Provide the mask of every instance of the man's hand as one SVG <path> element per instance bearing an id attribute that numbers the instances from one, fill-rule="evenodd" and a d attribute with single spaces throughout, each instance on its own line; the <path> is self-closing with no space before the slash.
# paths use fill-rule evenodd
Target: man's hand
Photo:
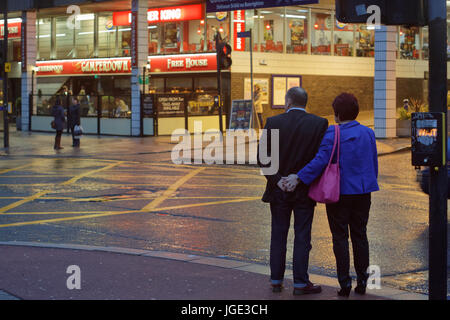
<path id="1" fill-rule="evenodd" d="M 285 179 L 283 178 L 281 179 L 280 179 L 278 183 L 277 184 L 277 185 L 282 191 L 287 192 L 287 188 L 286 187 L 283 179 Z"/>
<path id="2" fill-rule="evenodd" d="M 282 191 L 289 192 L 293 192 L 299 183 L 299 180 L 297 175 L 296 174 L 292 174 L 287 177 L 284 177 L 280 180 L 285 189 L 285 190 Z"/>

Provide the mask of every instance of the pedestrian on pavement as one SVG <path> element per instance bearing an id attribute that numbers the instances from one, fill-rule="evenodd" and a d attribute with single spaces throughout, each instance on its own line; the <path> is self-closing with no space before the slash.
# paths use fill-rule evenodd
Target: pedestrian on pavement
<path id="1" fill-rule="evenodd" d="M 279 131 L 279 168 L 277 173 L 272 175 L 266 175 L 267 185 L 262 201 L 270 204 L 272 221 L 271 226 L 270 260 L 272 292 L 281 292 L 285 271 L 288 232 L 290 227 L 290 219 L 293 211 L 295 232 L 293 261 L 294 295 L 321 293 L 321 287 L 310 282 L 308 273 L 309 255 L 311 248 L 311 232 L 315 203 L 308 196 L 308 186 L 300 185 L 291 192 L 288 192 L 281 178 L 296 173 L 312 160 L 317 152 L 321 141 L 328 127 L 328 121 L 324 119 L 306 112 L 308 97 L 307 93 L 303 88 L 295 87 L 289 90 L 285 97 L 285 113 L 267 119 L 261 141 L 267 140 L 267 153 L 271 157 L 271 138 L 273 129 Z M 258 151 L 258 159 L 260 159 L 259 150 L 264 146 L 260 145 Z M 261 168 L 267 166 L 260 163 Z"/>
<path id="2" fill-rule="evenodd" d="M 333 241 L 333 249 L 336 259 L 338 280 L 341 287 L 338 295 L 348 297 L 352 288 L 352 279 L 349 273 L 350 266 L 349 245 L 349 228 L 353 251 L 354 265 L 357 276 L 357 286 L 354 291 L 359 294 L 365 294 L 368 276 L 367 270 L 369 266 L 369 245 L 367 235 L 367 227 L 371 202 L 371 193 L 380 190 L 377 182 L 378 172 L 378 160 L 375 136 L 373 130 L 360 124 L 356 119 L 359 113 L 359 106 L 356 96 L 344 92 L 333 101 L 333 108 L 336 122 L 339 126 L 340 130 L 339 167 L 340 171 L 340 197 L 338 202 L 325 205 Z M 309 185 L 322 174 L 332 156 L 336 159 L 336 153 L 331 155 L 334 143 L 335 126 L 330 126 L 327 131 L 320 146 L 319 151 L 313 160 L 295 175 L 288 178 L 288 189 L 298 183 Z"/>
<path id="3" fill-rule="evenodd" d="M 75 126 L 80 126 L 81 110 L 78 98 L 74 97 L 72 100 L 72 104 L 69 108 L 70 120 L 70 124 L 72 135 L 72 140 L 73 142 L 72 147 L 80 147 L 80 139 L 75 137 L 75 129 L 74 131 Z"/>
<path id="4" fill-rule="evenodd" d="M 61 100 L 57 97 L 55 104 L 52 108 L 51 113 L 54 118 L 54 119 L 52 123 L 52 128 L 56 130 L 56 134 L 55 138 L 54 147 L 55 150 L 60 150 L 64 148 L 61 145 L 61 140 L 63 129 L 64 131 L 64 126 L 66 122 L 64 109 L 61 104 Z"/>

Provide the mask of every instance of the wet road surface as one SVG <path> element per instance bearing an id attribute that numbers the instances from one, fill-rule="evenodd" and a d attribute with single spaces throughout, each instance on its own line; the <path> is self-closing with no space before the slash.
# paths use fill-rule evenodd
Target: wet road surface
<path id="1" fill-rule="evenodd" d="M 170 162 L 170 153 L 141 153 L 134 156 L 121 156 L 119 152 L 107 154 L 98 149 L 95 156 L 66 155 L 54 156 L 37 155 L 3 156 L 0 162 L 0 241 L 27 241 L 80 244 L 121 247 L 189 253 L 208 256 L 225 257 L 264 264 L 269 261 L 270 225 L 270 208 L 260 200 L 265 186 L 265 179 L 255 167 L 238 166 L 176 165 Z M 415 170 L 410 164 L 410 152 L 379 157 L 381 191 L 373 194 L 368 233 L 371 250 L 371 264 L 379 266 L 386 285 L 425 293 L 427 285 L 428 233 L 428 197 L 421 192 L 416 181 Z M 312 273 L 335 276 L 335 263 L 324 205 L 318 205 L 314 220 L 310 269 Z M 288 266 L 291 266 L 293 233 L 291 229 L 288 248 Z"/>

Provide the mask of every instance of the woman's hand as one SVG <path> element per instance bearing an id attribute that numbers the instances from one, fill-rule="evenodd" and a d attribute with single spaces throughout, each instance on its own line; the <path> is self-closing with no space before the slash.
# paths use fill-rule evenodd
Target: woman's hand
<path id="1" fill-rule="evenodd" d="M 293 192 L 299 183 L 299 179 L 297 175 L 296 174 L 292 174 L 287 177 L 284 177 L 280 180 L 283 186 L 284 186 L 284 190 L 282 191 L 289 192 Z"/>

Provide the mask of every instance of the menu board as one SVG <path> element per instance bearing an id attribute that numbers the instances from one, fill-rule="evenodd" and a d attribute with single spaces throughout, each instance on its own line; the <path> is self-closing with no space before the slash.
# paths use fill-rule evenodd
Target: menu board
<path id="1" fill-rule="evenodd" d="M 185 106 L 186 104 L 184 95 L 171 94 L 169 95 L 158 95 L 156 99 L 156 104 L 158 112 L 158 117 L 180 117 L 184 116 L 185 112 Z"/>
<path id="2" fill-rule="evenodd" d="M 272 91 L 273 93 L 272 108 L 283 108 L 285 104 L 285 96 L 288 90 L 294 87 L 302 87 L 302 77 L 300 76 L 276 75 L 272 76 Z"/>
<path id="3" fill-rule="evenodd" d="M 152 117 L 154 112 L 153 103 L 153 96 L 151 95 L 144 95 L 143 100 L 143 113 L 145 117 Z"/>
<path id="4" fill-rule="evenodd" d="M 229 130 L 249 130 L 252 125 L 253 112 L 252 101 L 250 100 L 232 100 L 231 113 Z"/>

